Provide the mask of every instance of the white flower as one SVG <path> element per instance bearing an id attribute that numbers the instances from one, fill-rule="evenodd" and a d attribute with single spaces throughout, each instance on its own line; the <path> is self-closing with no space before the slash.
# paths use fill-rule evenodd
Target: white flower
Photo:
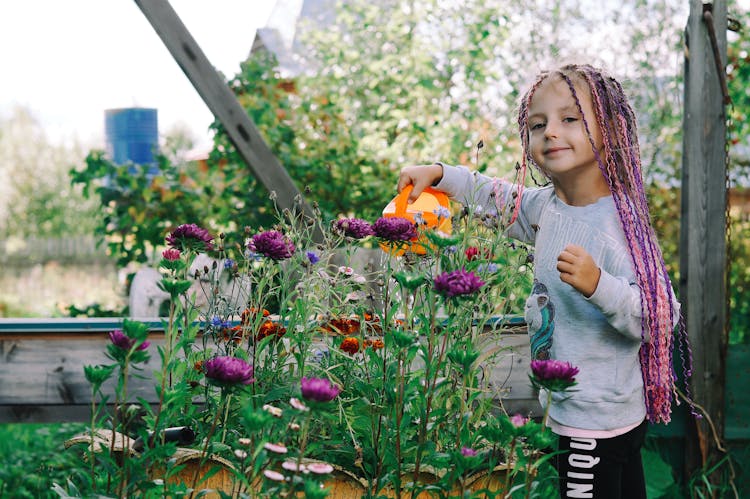
<path id="1" fill-rule="evenodd" d="M 304 412 L 309 411 L 309 408 L 303 403 L 298 399 L 293 397 L 294 398 L 290 398 L 290 405 L 296 409 Z"/>
<path id="2" fill-rule="evenodd" d="M 269 404 L 265 404 L 262 408 L 274 416 L 278 418 L 282 416 L 283 411 L 279 408 Z"/>

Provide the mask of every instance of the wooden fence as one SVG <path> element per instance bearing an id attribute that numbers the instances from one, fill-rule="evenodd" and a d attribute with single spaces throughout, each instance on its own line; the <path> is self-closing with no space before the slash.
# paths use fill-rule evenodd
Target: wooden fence
<path id="1" fill-rule="evenodd" d="M 121 319 L 5 319 L 0 321 L 0 423 L 17 422 L 42 422 L 89 421 L 91 406 L 91 388 L 84 375 L 83 366 L 112 363 L 105 355 L 106 346 L 109 341 L 108 332 L 121 327 Z M 500 346 L 500 352 L 486 366 L 485 373 L 489 377 L 491 393 L 502 402 L 507 411 L 539 415 L 539 405 L 528 380 L 529 352 L 528 338 L 523 324 L 517 321 L 511 329 L 485 331 L 481 337 L 486 348 Z M 130 401 L 141 397 L 150 403 L 157 403 L 153 373 L 161 369 L 157 347 L 165 341 L 160 321 L 152 321 L 149 347 L 150 359 L 142 374 L 144 378 L 131 378 L 128 389 Z M 113 396 L 112 384 L 104 386 L 104 393 Z"/>

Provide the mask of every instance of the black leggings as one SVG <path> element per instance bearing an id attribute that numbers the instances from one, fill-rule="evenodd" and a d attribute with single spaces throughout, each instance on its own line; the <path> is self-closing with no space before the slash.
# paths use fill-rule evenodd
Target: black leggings
<path id="1" fill-rule="evenodd" d="M 560 478 L 560 494 L 562 498 L 627 499 L 646 499 L 645 482 L 640 450 L 644 442 L 648 423 L 644 421 L 641 425 L 622 435 L 613 438 L 597 439 L 559 436 L 559 446 L 560 454 L 556 455 L 555 462 Z"/>

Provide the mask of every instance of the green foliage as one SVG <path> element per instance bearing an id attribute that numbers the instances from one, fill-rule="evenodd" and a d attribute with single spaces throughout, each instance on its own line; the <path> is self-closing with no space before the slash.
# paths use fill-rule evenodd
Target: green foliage
<path id="1" fill-rule="evenodd" d="M 68 167 L 80 161 L 83 155 L 79 144 L 63 145 L 53 144 L 46 136 L 41 126 L 28 110 L 17 107 L 7 119 L 0 118 L 0 174 L 4 180 L 0 190 L 0 240 L 13 236 L 19 238 L 56 238 L 90 234 L 95 224 L 96 216 L 96 205 L 82 198 L 80 190 L 70 186 L 66 172 Z"/>
<path id="2" fill-rule="evenodd" d="M 52 490 L 53 483 L 64 483 L 66 479 L 76 475 L 75 466 L 77 459 L 73 453 L 64 452 L 63 442 L 81 429 L 82 425 L 76 424 L 43 425 L 21 424 L 2 424 L 0 428 L 0 497 L 11 497 L 19 499 L 42 499 L 58 497 Z"/>

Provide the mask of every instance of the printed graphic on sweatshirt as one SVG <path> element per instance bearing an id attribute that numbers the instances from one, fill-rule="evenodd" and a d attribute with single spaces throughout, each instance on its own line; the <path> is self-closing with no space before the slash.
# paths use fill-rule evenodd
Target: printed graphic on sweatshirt
<path id="1" fill-rule="evenodd" d="M 542 283 L 536 280 L 533 285 L 532 291 L 527 299 L 525 307 L 525 320 L 528 326 L 528 331 L 530 336 L 531 360 L 548 360 L 550 357 L 550 350 L 553 341 L 554 325 L 554 304 L 550 301 L 547 287 Z"/>

